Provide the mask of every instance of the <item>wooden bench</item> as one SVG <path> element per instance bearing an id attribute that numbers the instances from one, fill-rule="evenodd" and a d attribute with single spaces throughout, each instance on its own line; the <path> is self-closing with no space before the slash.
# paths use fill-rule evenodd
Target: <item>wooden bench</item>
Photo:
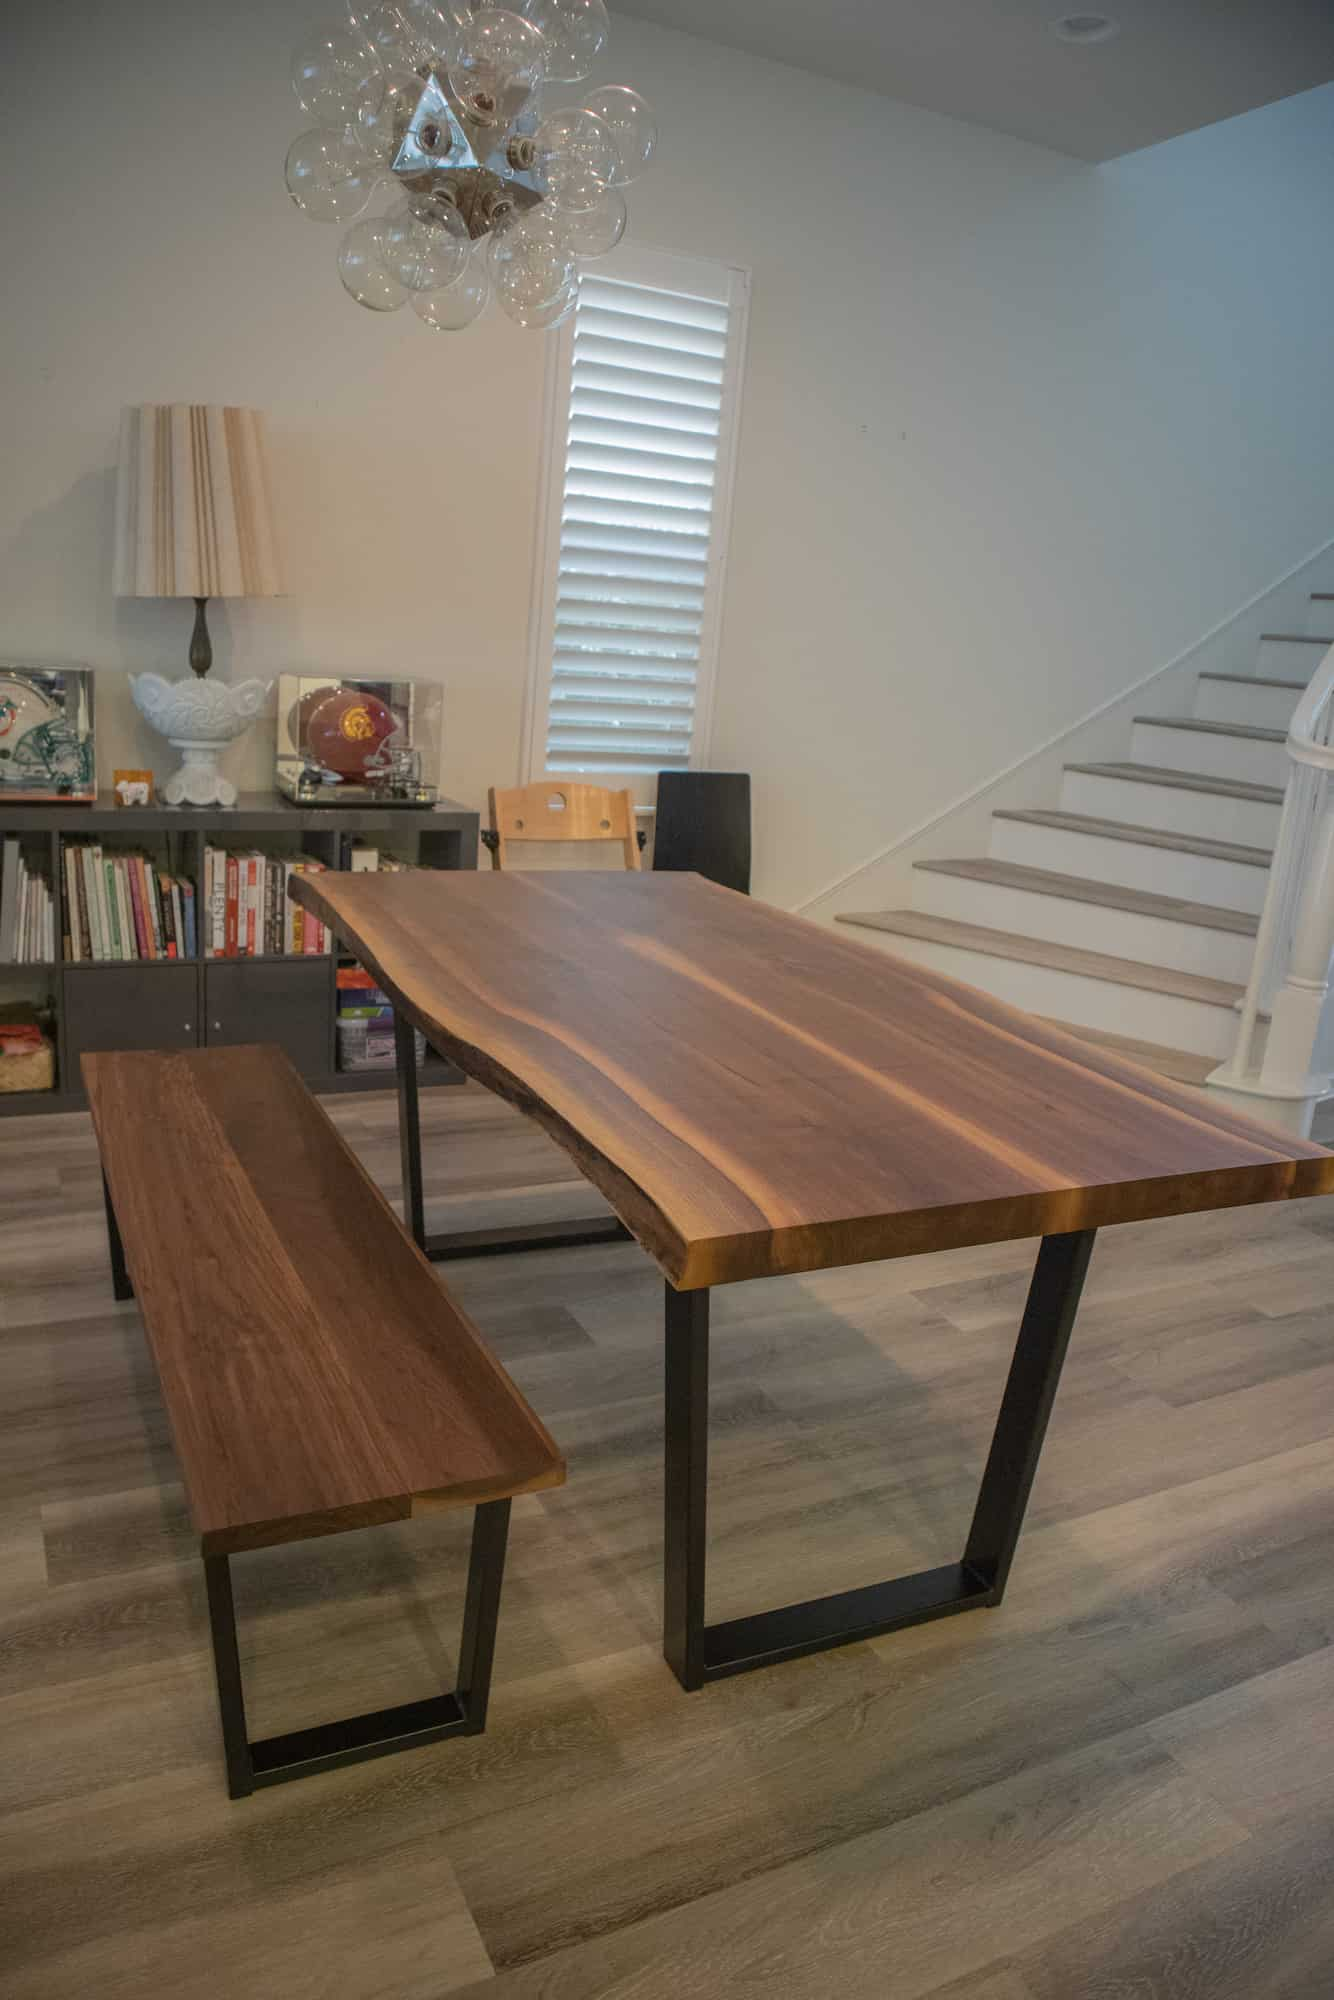
<path id="1" fill-rule="evenodd" d="M 263 1785 L 453 1735 L 484 1729 L 512 1495 L 560 1485 L 565 1465 L 552 1440 L 279 1049 L 243 1047 L 172 1053 L 117 1052 L 84 1056 L 82 1066 L 101 1155 L 116 1297 L 139 1297 L 204 1564 L 229 1790 L 235 1798 Z M 457 1683 L 454 1692 L 252 1743 L 247 1736 L 229 1565 L 232 1553 L 397 1520 L 457 1505 L 476 1508 Z"/>

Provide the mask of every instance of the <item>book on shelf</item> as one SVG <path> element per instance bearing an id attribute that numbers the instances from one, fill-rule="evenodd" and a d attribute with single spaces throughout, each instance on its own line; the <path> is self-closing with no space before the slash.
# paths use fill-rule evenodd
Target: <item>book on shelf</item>
<path id="1" fill-rule="evenodd" d="M 51 882 L 38 860 L 24 853 L 20 839 L 8 835 L 0 845 L 0 963 L 34 964 L 55 960 L 55 910 Z"/>
<path id="2" fill-rule="evenodd" d="M 311 857 L 263 853 L 260 849 L 235 850 L 206 846 L 202 887 L 205 957 L 299 956 L 330 952 L 333 940 L 326 926 L 291 902 L 287 889 L 293 875 L 325 872 L 326 864 Z"/>
<path id="3" fill-rule="evenodd" d="M 185 929 L 177 914 L 187 897 L 193 901 L 193 885 L 160 869 L 150 855 L 142 851 L 104 849 L 99 842 L 66 841 L 63 846 L 64 892 L 62 947 L 66 962 L 120 963 L 178 959 L 190 956 Z M 51 942 L 54 956 L 54 909 Z"/>

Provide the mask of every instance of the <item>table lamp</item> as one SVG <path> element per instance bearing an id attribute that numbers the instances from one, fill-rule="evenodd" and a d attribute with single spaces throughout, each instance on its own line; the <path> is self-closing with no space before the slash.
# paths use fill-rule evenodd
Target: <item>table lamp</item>
<path id="1" fill-rule="evenodd" d="M 263 413 L 239 407 L 172 404 L 126 408 L 122 414 L 117 501 L 114 588 L 117 596 L 193 598 L 196 611 L 188 658 L 193 674 L 173 682 L 151 672 L 130 676 L 131 693 L 142 716 L 183 754 L 183 763 L 161 790 L 168 805 L 234 805 L 237 790 L 218 768 L 220 749 L 241 735 L 261 709 L 272 683 L 253 680 L 233 684 L 207 679 L 213 656 L 205 612 L 209 597 L 270 597 L 282 594 L 268 476 Z"/>

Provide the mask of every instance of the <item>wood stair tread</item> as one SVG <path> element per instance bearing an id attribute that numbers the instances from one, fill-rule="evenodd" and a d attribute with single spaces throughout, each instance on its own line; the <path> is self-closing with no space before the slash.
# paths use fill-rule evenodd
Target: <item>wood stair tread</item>
<path id="1" fill-rule="evenodd" d="M 1145 1068 L 1191 1085 L 1202 1086 L 1211 1072 L 1218 1066 L 1216 1058 L 1143 1041 L 1122 1035 L 1048 1017 L 1038 1017 L 1046 1019 L 1047 1024 L 1076 1038 L 1121 1055 Z"/>
<path id="2" fill-rule="evenodd" d="M 1073 762 L 1063 767 L 1068 771 L 1213 794 L 1267 804 L 1282 805 L 1284 789 L 1246 781 L 1225 779 L 1177 769 L 1132 762 L 1094 762 Z"/>
<path id="3" fill-rule="evenodd" d="M 958 859 L 923 860 L 913 865 L 922 872 L 937 873 L 1123 911 L 1141 916 L 1249 936 L 1256 934 L 1259 918 L 1246 912 L 1191 901 L 1013 863 L 971 857 Z"/>
<path id="4" fill-rule="evenodd" d="M 917 911 L 903 910 L 865 913 L 840 913 L 835 921 L 1040 966 L 1230 1009 L 1240 1004 L 1244 990 L 1242 985 L 1208 976 L 1185 972 Z"/>
<path id="5" fill-rule="evenodd" d="M 1268 849 L 1173 832 L 1167 830 L 1093 816 L 1047 809 L 1005 809 L 994 812 L 994 818 L 1142 845 L 1209 858 L 1268 868 L 1272 857 Z"/>
<path id="6" fill-rule="evenodd" d="M 1133 717 L 1133 723 L 1197 733 L 1281 744 L 1286 741 L 1286 731 L 1267 728 L 1261 726 L 1213 721 L 1190 717 L 1141 714 Z"/>
<path id="7" fill-rule="evenodd" d="M 1221 672 L 1202 672 L 1196 677 L 1201 680 L 1222 682 L 1230 684 L 1269 689 L 1277 689 L 1301 693 L 1305 691 L 1308 684 L 1302 681 L 1286 680 L 1257 675 L 1249 675 Z"/>

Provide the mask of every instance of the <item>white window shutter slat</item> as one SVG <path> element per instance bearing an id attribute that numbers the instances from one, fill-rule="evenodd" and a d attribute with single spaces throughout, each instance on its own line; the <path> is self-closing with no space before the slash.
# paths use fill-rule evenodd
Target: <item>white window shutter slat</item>
<path id="1" fill-rule="evenodd" d="M 703 762 L 716 650 L 747 298 L 744 273 L 647 253 L 617 255 L 615 277 L 585 273 L 573 322 L 562 334 L 552 373 L 555 409 L 539 567 L 527 776 L 547 771 L 624 778 L 646 800 L 657 772 Z"/>

